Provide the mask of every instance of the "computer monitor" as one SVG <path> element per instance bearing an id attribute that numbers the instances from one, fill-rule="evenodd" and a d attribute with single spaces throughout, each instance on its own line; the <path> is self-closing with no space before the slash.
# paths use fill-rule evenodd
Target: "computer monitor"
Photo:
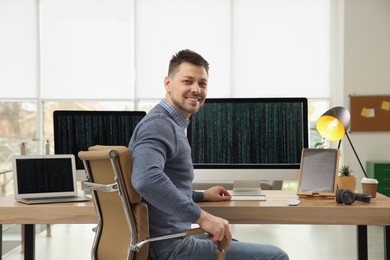
<path id="1" fill-rule="evenodd" d="M 83 163 L 78 157 L 78 151 L 87 151 L 90 146 L 99 145 L 115 145 L 128 146 L 131 137 L 135 127 L 140 120 L 147 114 L 143 111 L 91 111 L 69 110 L 58 110 L 53 112 L 54 140 L 54 148 L 55 154 L 74 154 L 76 158 L 76 167 L 79 171 L 84 169 Z"/>
<path id="2" fill-rule="evenodd" d="M 190 117 L 191 122 L 187 130 L 187 135 L 192 151 L 192 156 L 195 172 L 194 182 L 224 182 L 229 181 L 234 182 L 234 189 L 249 190 L 259 187 L 262 180 L 297 180 L 298 176 L 302 149 L 307 148 L 309 144 L 308 131 L 309 133 L 307 98 L 223 98 L 219 99 L 209 98 L 201 109 Z M 239 183 L 243 187 L 237 187 Z"/>

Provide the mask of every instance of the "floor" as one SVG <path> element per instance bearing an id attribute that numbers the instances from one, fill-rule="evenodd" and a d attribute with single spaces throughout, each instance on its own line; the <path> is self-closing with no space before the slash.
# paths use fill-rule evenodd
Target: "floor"
<path id="1" fill-rule="evenodd" d="M 267 243 L 276 245 L 284 249 L 289 255 L 291 260 L 335 260 L 356 259 L 356 228 L 353 226 L 331 226 L 309 225 L 240 225 L 236 224 L 231 226 L 234 237 L 239 240 L 257 243 Z M 95 225 L 58 224 L 51 227 L 51 237 L 46 236 L 46 231 L 37 234 L 36 245 L 36 260 L 86 260 L 90 259 L 90 250 L 94 236 L 92 229 Z M 369 260 L 375 260 L 384 259 L 383 246 L 383 231 L 382 227 L 372 226 L 368 226 L 369 246 Z M 4 232 L 3 237 L 3 246 L 16 243 L 16 247 L 7 252 L 3 249 L 4 253 L 2 259 L 7 260 L 22 260 L 23 256 L 20 245 L 20 226 L 15 228 L 16 232 Z"/>

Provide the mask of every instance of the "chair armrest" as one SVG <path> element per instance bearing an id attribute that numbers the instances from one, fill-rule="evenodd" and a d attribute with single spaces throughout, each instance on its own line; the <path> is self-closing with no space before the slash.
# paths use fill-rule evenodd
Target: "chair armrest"
<path id="1" fill-rule="evenodd" d="M 144 245 L 150 242 L 163 240 L 175 238 L 180 237 L 185 237 L 190 236 L 207 233 L 207 232 L 200 228 L 193 228 L 195 229 L 190 229 L 185 231 L 185 232 L 169 235 L 152 238 L 147 239 L 130 246 L 131 250 L 138 252 Z M 223 256 L 227 247 L 227 241 L 225 237 L 222 241 L 218 242 L 218 248 L 219 252 L 217 252 L 218 258 L 220 253 Z"/>
<path id="2" fill-rule="evenodd" d="M 85 181 L 83 182 L 85 187 L 91 190 L 101 191 L 106 192 L 117 192 L 118 190 L 118 185 L 116 182 L 111 184 L 101 184 Z"/>

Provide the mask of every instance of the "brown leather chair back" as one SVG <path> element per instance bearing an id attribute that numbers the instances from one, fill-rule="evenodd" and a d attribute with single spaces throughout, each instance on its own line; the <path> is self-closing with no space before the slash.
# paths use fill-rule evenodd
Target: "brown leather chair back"
<path id="1" fill-rule="evenodd" d="M 132 168 L 131 157 L 128 148 L 123 146 L 93 146 L 87 151 L 80 152 L 79 156 L 84 162 L 90 183 L 107 185 L 117 183 L 119 191 L 111 192 L 100 191 L 92 189 L 92 193 L 98 217 L 98 226 L 93 247 L 92 254 L 93 259 L 147 259 L 148 251 L 148 245 L 144 245 L 139 252 L 130 251 L 130 245 L 136 243 L 149 237 L 148 215 L 147 206 L 141 201 L 141 197 L 134 189 L 131 183 L 131 176 Z"/>

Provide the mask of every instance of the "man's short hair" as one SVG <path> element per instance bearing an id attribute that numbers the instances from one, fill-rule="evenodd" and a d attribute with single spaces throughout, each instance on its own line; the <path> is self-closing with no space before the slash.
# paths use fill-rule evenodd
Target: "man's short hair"
<path id="1" fill-rule="evenodd" d="M 186 49 L 178 52 L 174 55 L 172 57 L 170 61 L 169 66 L 168 75 L 172 75 L 172 74 L 176 73 L 181 63 L 186 62 L 190 63 L 195 65 L 204 67 L 208 75 L 209 68 L 209 64 L 202 56 L 195 52 L 188 49 Z"/>

